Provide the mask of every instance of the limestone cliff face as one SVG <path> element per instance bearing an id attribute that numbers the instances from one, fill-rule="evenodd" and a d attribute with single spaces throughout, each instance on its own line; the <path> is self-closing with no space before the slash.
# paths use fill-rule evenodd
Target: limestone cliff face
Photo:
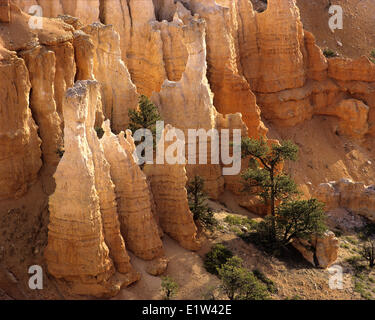
<path id="1" fill-rule="evenodd" d="M 36 180 L 42 164 L 40 146 L 41 142 L 37 133 L 37 127 L 32 117 L 29 107 L 30 82 L 27 69 L 23 60 L 19 58 L 13 53 L 6 50 L 0 46 L 0 111 L 1 115 L 0 120 L 0 199 L 4 199 L 18 197 L 24 194 L 27 190 L 28 185 Z"/>
<path id="2" fill-rule="evenodd" d="M 115 190 L 118 201 L 118 210 L 122 233 L 129 249 L 136 255 L 145 260 L 150 260 L 161 256 L 163 253 L 162 243 L 159 236 L 157 225 L 151 210 L 151 202 L 150 191 L 147 184 L 146 177 L 134 160 L 130 147 L 124 140 L 123 136 L 118 137 L 111 132 L 108 119 L 104 124 L 104 129 L 105 133 L 102 139 L 105 154 L 110 166 L 111 176 L 115 185 Z"/>
<path id="3" fill-rule="evenodd" d="M 86 26 L 81 30 L 90 35 L 94 46 L 93 67 L 93 72 L 95 77 L 101 84 L 103 110 L 105 118 L 111 120 L 113 131 L 118 132 L 126 129 L 129 123 L 128 116 L 129 109 L 136 109 L 138 102 L 138 96 L 136 88 L 131 79 L 127 68 L 121 59 L 120 42 L 119 34 L 115 32 L 112 26 L 106 26 L 99 23 Z"/>
<path id="4" fill-rule="evenodd" d="M 45 253 L 49 272 L 56 277 L 71 281 L 75 293 L 89 294 L 98 296 L 116 293 L 122 284 L 128 284 L 135 281 L 139 277 L 132 270 L 123 240 L 120 234 L 119 223 L 117 219 L 114 189 L 109 173 L 109 166 L 104 157 L 103 150 L 93 128 L 95 117 L 96 99 L 98 99 L 98 84 L 94 82 L 77 82 L 75 86 L 67 91 L 63 105 L 65 124 L 64 134 L 65 146 L 65 153 L 58 166 L 54 176 L 56 181 L 56 190 L 49 199 L 50 219 L 48 238 L 48 244 Z M 115 270 L 112 256 L 119 270 L 128 275 L 119 282 L 112 279 Z"/>
<path id="5" fill-rule="evenodd" d="M 75 73 L 74 56 L 66 57 L 72 53 L 59 49 L 71 46 L 71 28 L 59 21 L 44 20 L 45 30 L 30 29 L 28 23 L 30 17 L 11 4 L 8 8 L 11 22 L 3 24 L 0 33 L 0 41 L 5 48 L 14 52 L 10 53 L 5 49 L 1 59 L 2 69 L 4 73 L 2 77 L 3 89 L 2 97 L 8 97 L 2 100 L 4 104 L 4 116 L 8 109 L 13 110 L 9 115 L 2 117 L 4 132 L 3 140 L 4 152 L 4 174 L 2 175 L 7 183 L 4 187 L 4 197 L 12 197 L 20 195 L 27 191 L 27 185 L 36 179 L 43 160 L 44 166 L 52 169 L 51 175 L 59 160 L 57 152 L 62 146 L 61 118 L 58 112 L 61 108 L 61 101 L 56 98 L 61 96 L 67 84 L 72 85 Z M 72 69 L 62 70 L 61 63 L 72 61 Z M 9 139 L 13 140 L 11 148 L 6 146 Z M 42 157 L 40 151 L 40 142 L 38 134 L 42 140 Z M 18 154 L 13 160 L 12 153 Z M 7 190 L 12 191 L 7 196 Z M 6 177 L 9 173 L 12 178 Z M 39 127 L 37 132 L 36 123 Z M 53 30 L 53 33 L 46 30 Z"/>
<path id="6" fill-rule="evenodd" d="M 126 63 L 134 83 L 137 87 L 139 93 L 149 96 L 155 91 L 159 91 L 162 83 L 166 77 L 166 74 L 163 59 L 163 44 L 159 28 L 155 18 L 154 6 L 152 0 L 134 0 L 126 1 L 110 0 L 103 3 L 102 20 L 107 24 L 112 24 L 119 33 L 121 38 L 121 49 L 123 59 Z"/>
<path id="7" fill-rule="evenodd" d="M 150 184 L 155 203 L 160 225 L 165 233 L 166 233 L 174 239 L 178 241 L 181 246 L 190 250 L 198 250 L 200 245 L 197 239 L 197 230 L 188 204 L 186 187 L 187 178 L 184 164 L 168 164 L 167 160 L 164 156 L 164 164 L 146 164 L 144 169 L 145 173 L 150 180 Z M 162 138 L 158 144 L 158 148 L 165 150 L 174 142 L 165 140 L 166 135 L 170 134 L 173 136 L 174 129 L 168 124 L 163 132 Z"/>

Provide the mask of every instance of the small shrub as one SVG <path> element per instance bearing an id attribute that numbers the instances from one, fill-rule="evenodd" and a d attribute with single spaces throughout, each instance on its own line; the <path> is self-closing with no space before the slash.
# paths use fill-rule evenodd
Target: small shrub
<path id="1" fill-rule="evenodd" d="M 104 131 L 102 127 L 95 127 L 95 130 L 99 139 L 101 139 L 103 137 L 104 133 Z"/>
<path id="2" fill-rule="evenodd" d="M 60 147 L 56 152 L 60 158 L 62 158 L 65 152 L 64 147 Z"/>
<path id="3" fill-rule="evenodd" d="M 204 261 L 204 265 L 206 270 L 211 273 L 216 275 L 218 274 L 218 270 L 222 265 L 226 263 L 229 258 L 233 257 L 233 253 L 227 248 L 222 244 L 217 244 L 212 247 L 211 251 L 206 254 Z"/>
<path id="4" fill-rule="evenodd" d="M 269 294 L 266 285 L 260 281 L 255 277 L 253 273 L 246 269 L 242 265 L 242 259 L 236 256 L 230 258 L 230 259 L 218 269 L 219 276 L 222 282 L 221 288 L 223 292 L 227 295 L 230 300 L 264 300 L 269 299 Z"/>
<path id="5" fill-rule="evenodd" d="M 252 219 L 233 215 L 229 215 L 225 217 L 224 222 L 228 223 L 229 225 L 246 227 L 249 230 L 255 230 L 258 223 Z"/>
<path id="6" fill-rule="evenodd" d="M 327 48 L 323 50 L 323 53 L 325 57 L 330 58 L 336 57 L 339 55 L 336 52 L 328 48 Z"/>
<path id="7" fill-rule="evenodd" d="M 169 300 L 174 296 L 175 296 L 178 290 L 178 285 L 171 277 L 167 276 L 166 277 L 162 277 L 162 285 L 161 283 L 163 294 L 164 292 L 164 298 L 165 300 Z"/>
<path id="8" fill-rule="evenodd" d="M 369 60 L 375 64 L 375 49 L 370 52 Z"/>
<path id="9" fill-rule="evenodd" d="M 369 240 L 368 241 L 368 242 L 362 246 L 361 256 L 369 263 L 369 267 L 372 268 L 374 267 L 375 263 L 375 241 Z"/>

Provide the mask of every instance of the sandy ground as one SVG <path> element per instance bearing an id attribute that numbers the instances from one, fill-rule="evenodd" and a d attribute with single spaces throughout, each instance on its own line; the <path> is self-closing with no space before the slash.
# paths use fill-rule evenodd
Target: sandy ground
<path id="1" fill-rule="evenodd" d="M 197 253 L 191 252 L 180 247 L 176 241 L 165 235 L 163 239 L 163 243 L 166 255 L 169 260 L 168 269 L 164 275 L 173 278 L 179 286 L 179 290 L 176 299 L 190 299 L 195 300 L 203 299 L 204 294 L 213 286 L 218 286 L 219 280 L 214 276 L 206 271 L 203 265 L 203 261 L 200 256 L 205 249 Z M 147 262 L 143 261 L 130 253 L 132 265 L 141 273 L 142 277 L 138 283 L 128 288 L 123 289 L 114 299 L 118 300 L 127 299 L 162 299 L 161 286 L 161 278 L 149 275 L 145 270 Z"/>
<path id="2" fill-rule="evenodd" d="M 312 120 L 303 123 L 294 127 L 287 128 L 279 127 L 275 124 L 267 124 L 270 129 L 269 137 L 284 140 L 289 139 L 299 146 L 299 154 L 297 162 L 286 161 L 285 165 L 285 169 L 300 186 L 301 190 L 308 196 L 314 193 L 314 187 L 322 183 L 332 181 L 336 181 L 342 178 L 348 178 L 357 181 L 363 182 L 369 185 L 375 183 L 375 168 L 373 164 L 375 161 L 373 142 L 368 141 L 364 144 L 360 144 L 353 141 L 348 141 L 345 137 L 336 135 L 334 131 L 338 121 L 333 117 L 325 116 L 314 116 Z"/>
<path id="3" fill-rule="evenodd" d="M 371 51 L 375 49 L 375 0 L 297 0 L 297 4 L 300 9 L 302 21 L 305 29 L 313 33 L 317 40 L 317 44 L 322 48 L 329 48 L 339 53 L 344 56 L 355 58 L 364 55 L 368 56 Z M 330 16 L 328 10 L 330 2 L 333 5 L 340 5 L 343 9 L 343 29 L 331 32 L 328 23 Z"/>

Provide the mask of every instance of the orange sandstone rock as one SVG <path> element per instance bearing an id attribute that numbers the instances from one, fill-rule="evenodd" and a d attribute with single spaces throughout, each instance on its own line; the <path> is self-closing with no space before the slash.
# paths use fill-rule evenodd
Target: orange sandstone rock
<path id="1" fill-rule="evenodd" d="M 94 46 L 93 69 L 94 76 L 101 84 L 101 92 L 103 107 L 103 112 L 106 119 L 110 119 L 114 132 L 119 132 L 126 129 L 129 123 L 128 114 L 129 109 L 136 109 L 138 104 L 138 94 L 136 88 L 131 79 L 127 68 L 121 59 L 120 42 L 119 34 L 113 28 L 113 26 L 106 26 L 100 23 L 94 23 L 83 28 L 82 31 L 90 35 Z"/>
<path id="2" fill-rule="evenodd" d="M 163 255 L 162 243 L 159 236 L 158 228 L 151 211 L 151 199 L 146 177 L 133 158 L 132 146 L 126 142 L 122 135 L 118 136 L 111 134 L 109 120 L 104 121 L 104 129 L 105 133 L 102 139 L 105 155 L 110 165 L 111 176 L 115 185 L 115 190 L 118 201 L 118 208 L 122 234 L 125 239 L 127 247 L 136 255 L 141 258 L 146 260 L 150 260 Z"/>
<path id="3" fill-rule="evenodd" d="M 41 142 L 38 136 L 37 127 L 33 119 L 29 105 L 30 83 L 28 71 L 23 60 L 17 57 L 14 52 L 10 52 L 0 46 L 0 109 L 1 113 L 0 122 L 0 199 L 16 198 L 24 194 L 27 190 L 28 185 L 35 181 L 42 164 L 40 146 Z"/>
<path id="4" fill-rule="evenodd" d="M 189 250 L 197 250 L 201 247 L 197 239 L 197 229 L 193 220 L 193 216 L 189 208 L 187 197 L 186 185 L 187 179 L 186 172 L 184 164 L 168 164 L 164 153 L 164 164 L 145 164 L 144 171 L 150 181 L 151 188 L 155 203 L 160 225 L 165 233 L 166 233 L 178 242 L 183 247 Z M 167 125 L 163 132 L 162 138 L 159 142 L 157 147 L 161 150 L 165 150 L 173 143 L 165 141 L 165 137 L 168 133 L 173 135 L 174 130 L 172 126 Z"/>
<path id="5" fill-rule="evenodd" d="M 56 190 L 49 200 L 50 214 L 50 220 L 48 236 L 48 243 L 45 253 L 49 272 L 57 278 L 63 278 L 72 283 L 72 293 L 100 296 L 116 294 L 122 285 L 128 284 L 137 280 L 138 276 L 132 272 L 116 220 L 113 189 L 101 148 L 91 126 L 94 122 L 95 106 L 98 90 L 96 82 L 78 82 L 75 86 L 67 91 L 63 105 L 65 124 L 64 134 L 65 146 L 65 153 L 59 164 L 54 176 L 56 181 Z M 128 274 L 121 278 L 113 277 L 115 270 L 106 240 L 120 269 Z"/>

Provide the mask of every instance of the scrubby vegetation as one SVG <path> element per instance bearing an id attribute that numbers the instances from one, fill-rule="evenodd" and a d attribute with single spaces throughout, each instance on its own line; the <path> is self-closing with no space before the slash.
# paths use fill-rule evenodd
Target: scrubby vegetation
<path id="1" fill-rule="evenodd" d="M 171 277 L 167 276 L 166 277 L 162 277 L 162 282 L 161 287 L 162 285 L 162 291 L 164 295 L 164 299 L 166 300 L 170 300 L 171 298 L 177 294 L 179 286 L 178 285 Z"/>
<path id="2" fill-rule="evenodd" d="M 101 139 L 103 137 L 104 133 L 104 131 L 102 127 L 95 127 L 95 130 L 99 139 Z"/>
<path id="3" fill-rule="evenodd" d="M 235 255 L 234 257 L 228 259 L 226 263 L 221 266 L 218 270 L 218 275 L 222 282 L 220 288 L 227 296 L 231 300 L 265 300 L 270 298 L 270 296 L 266 285 L 256 277 L 253 273 L 242 266 L 243 260 Z"/>
<path id="4" fill-rule="evenodd" d="M 375 49 L 371 51 L 369 56 L 369 60 L 374 63 L 375 63 Z"/>
<path id="5" fill-rule="evenodd" d="M 331 49 L 327 48 L 326 47 L 323 51 L 324 56 L 328 58 L 338 57 L 336 56 L 338 56 L 337 52 L 336 52 Z"/>
<path id="6" fill-rule="evenodd" d="M 233 253 L 222 244 L 217 244 L 212 247 L 210 252 L 209 252 L 205 255 L 204 264 L 206 270 L 211 273 L 216 275 L 218 274 L 218 270 L 221 266 L 227 262 L 227 260 L 233 257 Z"/>

